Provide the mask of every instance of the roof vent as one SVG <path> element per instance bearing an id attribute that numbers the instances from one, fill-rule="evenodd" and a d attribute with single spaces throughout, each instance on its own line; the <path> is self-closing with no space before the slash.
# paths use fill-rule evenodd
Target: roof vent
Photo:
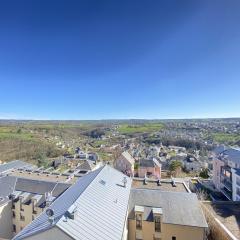
<path id="1" fill-rule="evenodd" d="M 172 178 L 172 182 L 171 182 L 173 187 L 176 187 L 176 183 Z"/>
<path id="2" fill-rule="evenodd" d="M 77 210 L 77 206 L 73 205 L 65 212 L 64 217 L 65 215 L 65 221 L 67 221 L 67 219 L 71 219 L 74 220 L 74 217 Z"/>
<path id="3" fill-rule="evenodd" d="M 48 217 L 48 221 L 52 224 L 54 224 L 54 213 L 53 209 L 49 208 L 46 210 L 46 214 Z"/>
<path id="4" fill-rule="evenodd" d="M 146 185 L 147 185 L 147 178 L 145 177 L 143 181 L 143 184 Z"/>

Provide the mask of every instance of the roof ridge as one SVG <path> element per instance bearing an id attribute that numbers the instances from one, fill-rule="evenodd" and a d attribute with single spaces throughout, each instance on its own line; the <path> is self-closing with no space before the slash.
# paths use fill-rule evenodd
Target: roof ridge
<path id="1" fill-rule="evenodd" d="M 57 186 L 59 182 L 57 182 L 51 191 L 50 191 L 51 193 L 51 195 Z"/>
<path id="2" fill-rule="evenodd" d="M 17 181 L 18 181 L 18 177 L 16 177 L 13 189 L 14 189 L 15 192 Z"/>
<path id="3" fill-rule="evenodd" d="M 86 190 L 94 181 L 96 178 L 101 172 L 105 167 L 107 165 L 105 165 L 101 167 L 101 169 L 97 174 L 90 182 L 84 189 L 77 198 L 76 200 L 75 198 L 75 203 L 76 201 Z M 66 191 L 67 193 L 68 188 Z M 67 209 L 68 210 L 71 206 Z M 60 220 L 59 218 L 58 222 Z M 95 170 L 96 171 L 99 169 Z"/>

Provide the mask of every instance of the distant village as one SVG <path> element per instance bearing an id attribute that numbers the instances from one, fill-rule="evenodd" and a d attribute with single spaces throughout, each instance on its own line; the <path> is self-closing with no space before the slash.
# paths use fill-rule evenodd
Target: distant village
<path id="1" fill-rule="evenodd" d="M 149 134 L 125 134 L 120 131 L 118 124 L 107 128 L 107 134 L 100 133 L 93 137 L 88 135 L 82 138 L 81 143 L 75 140 L 69 141 L 63 139 L 58 136 L 45 136 L 48 141 L 52 141 L 59 148 L 64 149 L 64 153 L 60 156 L 35 164 L 21 160 L 16 160 L 0 163 L 0 239 L 52 239 L 56 237 L 60 239 L 126 239 L 184 240 L 188 239 L 197 240 L 219 240 L 240 239 L 240 148 L 236 145 L 217 143 L 200 137 L 206 129 L 210 127 L 206 122 L 201 123 L 190 122 L 188 128 L 194 129 L 190 140 L 188 131 L 182 131 L 181 139 L 188 140 L 179 144 L 171 144 L 179 140 L 179 133 L 175 139 L 167 142 L 164 137 L 174 134 L 169 129 Z M 219 122 L 217 129 L 232 134 L 239 130 L 239 123 L 230 123 L 224 127 Z M 199 145 L 201 147 L 188 147 L 189 141 Z M 176 129 L 176 123 L 169 122 L 169 127 L 174 123 Z M 181 128 L 187 124 L 179 123 Z"/>

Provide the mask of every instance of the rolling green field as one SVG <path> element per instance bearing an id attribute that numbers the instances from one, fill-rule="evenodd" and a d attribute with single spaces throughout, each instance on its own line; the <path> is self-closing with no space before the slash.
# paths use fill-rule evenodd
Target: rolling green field
<path id="1" fill-rule="evenodd" d="M 235 144 L 240 141 L 240 135 L 236 134 L 220 133 L 214 133 L 213 135 L 212 133 L 213 140 L 219 143 L 222 143 Z"/>
<path id="2" fill-rule="evenodd" d="M 147 123 L 149 124 L 133 125 L 128 125 L 126 124 L 120 125 L 118 129 L 119 133 L 128 135 L 128 134 L 145 133 L 149 133 L 157 131 L 159 131 L 164 128 L 164 125 L 161 123 Z"/>
<path id="3" fill-rule="evenodd" d="M 39 134 L 28 128 L 24 126 L 10 125 L 0 126 L 0 161 L 8 161 L 18 159 L 22 159 L 31 162 L 36 163 L 39 157 L 54 157 L 60 155 L 61 151 L 57 149 L 55 145 L 49 143 Z"/>
<path id="4" fill-rule="evenodd" d="M 27 140 L 31 140 L 33 139 L 33 135 L 31 133 L 22 131 L 22 129 L 17 127 L 9 126 L 3 126 L 5 127 L 0 127 L 0 140 L 7 139 L 12 139 Z"/>

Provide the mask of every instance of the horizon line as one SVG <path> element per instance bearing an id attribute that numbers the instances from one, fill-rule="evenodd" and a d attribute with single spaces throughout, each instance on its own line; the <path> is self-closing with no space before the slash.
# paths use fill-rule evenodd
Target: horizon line
<path id="1" fill-rule="evenodd" d="M 143 120 L 150 121 L 169 120 L 205 120 L 228 119 L 240 119 L 240 117 L 191 117 L 187 117 L 185 118 L 112 118 L 94 119 L 46 119 L 22 118 L 0 118 L 0 121 L 111 121 L 128 120 Z"/>

